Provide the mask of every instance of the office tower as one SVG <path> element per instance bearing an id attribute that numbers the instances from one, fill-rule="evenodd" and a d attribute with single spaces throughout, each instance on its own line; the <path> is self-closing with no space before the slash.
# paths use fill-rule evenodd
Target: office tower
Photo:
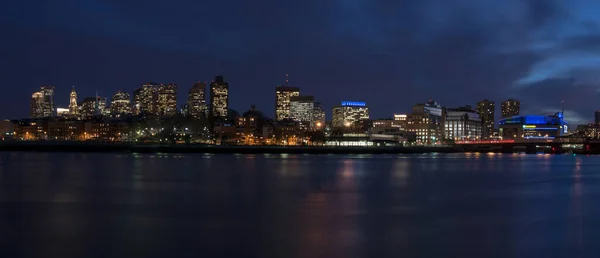
<path id="1" fill-rule="evenodd" d="M 137 115 L 146 116 L 152 116 L 156 114 L 156 109 L 157 92 L 159 85 L 156 83 L 145 83 L 139 88 L 134 91 L 133 96 L 133 100 L 132 113 L 137 116 Z"/>
<path id="2" fill-rule="evenodd" d="M 291 119 L 300 123 L 301 128 L 305 129 L 309 128 L 313 124 L 314 114 L 314 109 L 315 105 L 313 96 L 291 96 L 290 99 L 290 117 Z"/>
<path id="3" fill-rule="evenodd" d="M 89 119 L 96 115 L 96 111 L 97 99 L 96 97 L 85 97 L 81 103 L 81 107 L 80 114 L 82 119 Z"/>
<path id="4" fill-rule="evenodd" d="M 343 101 L 340 105 L 333 107 L 332 112 L 332 126 L 335 128 L 341 128 L 348 127 L 352 126 L 356 122 L 364 120 L 369 120 L 369 110 L 365 102 L 349 101 Z"/>
<path id="5" fill-rule="evenodd" d="M 214 81 L 211 82 L 210 101 L 211 109 L 211 113 L 214 117 L 219 118 L 227 118 L 229 105 L 229 86 L 228 82 L 224 81 L 223 75 L 216 76 Z"/>
<path id="6" fill-rule="evenodd" d="M 55 112 L 54 103 L 54 86 L 41 86 L 40 91 L 33 93 L 30 105 L 31 111 L 31 118 L 48 118 L 53 116 Z"/>
<path id="7" fill-rule="evenodd" d="M 291 119 L 290 106 L 290 97 L 296 97 L 300 95 L 299 88 L 295 87 L 285 86 L 276 86 L 276 108 L 275 106 L 276 114 L 276 121 L 280 121 L 284 119 Z"/>
<path id="8" fill-rule="evenodd" d="M 449 139 L 460 140 L 475 140 L 480 138 L 482 134 L 482 120 L 479 115 L 477 111 L 473 110 L 470 106 L 463 107 L 446 109 L 444 122 L 445 126 L 445 138 Z"/>
<path id="9" fill-rule="evenodd" d="M 196 82 L 189 91 L 188 95 L 188 99 L 186 105 L 186 114 L 191 117 L 195 119 L 200 119 L 206 117 L 207 108 L 205 96 L 206 82 Z"/>
<path id="10" fill-rule="evenodd" d="M 155 107 L 156 114 L 160 117 L 164 117 L 175 116 L 177 113 L 177 106 L 176 99 L 177 93 L 176 91 L 178 86 L 174 83 L 170 83 L 168 84 L 162 84 L 158 87 L 157 94 L 156 109 Z"/>
<path id="11" fill-rule="evenodd" d="M 501 105 L 501 112 L 502 118 L 505 118 L 514 116 L 518 116 L 520 112 L 520 102 L 517 100 L 513 99 L 509 99 L 507 100 L 502 102 Z"/>
<path id="12" fill-rule="evenodd" d="M 78 115 L 79 113 L 79 108 L 77 100 L 77 94 L 73 86 L 70 96 L 69 113 L 71 115 Z"/>
<path id="13" fill-rule="evenodd" d="M 440 104 L 434 101 L 428 101 L 430 102 L 413 105 L 412 114 L 407 115 L 407 125 L 408 131 L 415 133 L 417 141 L 422 143 L 431 144 L 441 140 L 444 136 L 444 124 L 443 109 Z"/>
<path id="14" fill-rule="evenodd" d="M 326 114 L 323 108 L 322 107 L 320 102 L 315 102 L 314 105 L 314 110 L 313 117 L 314 125 L 316 129 L 320 129 L 325 127 L 326 119 Z"/>
<path id="15" fill-rule="evenodd" d="M 484 139 L 488 139 L 492 137 L 494 133 L 495 117 L 495 103 L 486 99 L 477 103 L 477 112 L 482 122 L 482 133 L 481 137 Z"/>
<path id="16" fill-rule="evenodd" d="M 110 112 L 113 117 L 120 117 L 126 115 L 130 115 L 132 114 L 131 107 L 131 101 L 129 93 L 120 91 L 117 91 L 112 97 L 112 99 L 110 107 Z"/>

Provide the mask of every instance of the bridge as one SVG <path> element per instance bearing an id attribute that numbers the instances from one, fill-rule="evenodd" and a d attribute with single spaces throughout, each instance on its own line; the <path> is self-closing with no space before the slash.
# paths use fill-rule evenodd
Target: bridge
<path id="1" fill-rule="evenodd" d="M 582 150 L 591 153 L 600 153 L 600 139 L 594 139 L 583 137 L 563 137 L 551 138 L 541 137 L 539 138 L 511 139 L 501 140 L 474 140 L 456 141 L 455 145 L 462 148 L 466 151 L 496 151 L 507 152 L 524 151 L 527 153 L 536 153 L 539 151 L 550 153 L 564 153 L 567 146 L 574 145 L 582 145 Z"/>

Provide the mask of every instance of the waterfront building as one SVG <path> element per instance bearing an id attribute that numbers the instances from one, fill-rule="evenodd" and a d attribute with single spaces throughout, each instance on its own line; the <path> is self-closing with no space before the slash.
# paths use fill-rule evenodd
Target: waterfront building
<path id="1" fill-rule="evenodd" d="M 217 75 L 210 85 L 210 102 L 211 108 L 210 112 L 214 117 L 223 119 L 227 118 L 229 105 L 229 86 L 228 82 L 224 81 L 223 75 Z"/>
<path id="2" fill-rule="evenodd" d="M 200 119 L 206 117 L 207 107 L 205 96 L 206 82 L 196 82 L 189 91 L 188 95 L 188 99 L 186 105 L 186 112 L 185 114 L 195 119 Z"/>
<path id="3" fill-rule="evenodd" d="M 481 137 L 484 139 L 489 139 L 493 137 L 495 126 L 495 103 L 486 99 L 477 103 L 477 112 L 481 120 L 482 124 L 482 132 Z"/>
<path id="4" fill-rule="evenodd" d="M 568 123 L 564 119 L 562 112 L 558 112 L 553 115 L 547 116 L 536 115 L 514 116 L 499 120 L 499 133 L 502 139 L 551 139 L 568 133 Z"/>
<path id="5" fill-rule="evenodd" d="M 423 144 L 432 144 L 441 140 L 444 136 L 444 120 L 442 108 L 440 104 L 434 101 L 430 101 L 425 103 L 420 103 L 413 106 L 411 114 L 407 116 L 407 130 L 415 133 L 417 142 Z"/>
<path id="6" fill-rule="evenodd" d="M 294 97 L 300 96 L 300 88 L 296 87 L 287 86 L 287 85 L 285 86 L 276 86 L 276 101 L 275 105 L 276 115 L 276 121 L 280 121 L 286 119 L 291 119 L 291 98 Z"/>
<path id="7" fill-rule="evenodd" d="M 450 108 L 445 110 L 445 117 L 444 121 L 445 127 L 445 138 L 449 139 L 458 140 L 476 140 L 480 139 L 482 132 L 482 121 L 477 111 L 473 110 L 469 105 L 464 107 L 454 108 Z"/>
<path id="8" fill-rule="evenodd" d="M 518 116 L 520 112 L 520 101 L 513 99 L 509 99 L 504 101 L 501 103 L 501 114 L 502 118 L 506 118 L 514 116 Z"/>
<path id="9" fill-rule="evenodd" d="M 112 97 L 110 108 L 110 112 L 113 117 L 120 117 L 126 115 L 130 115 L 132 114 L 131 105 L 131 99 L 129 93 L 121 91 L 117 91 Z"/>
<path id="10" fill-rule="evenodd" d="M 351 101 L 343 101 L 340 105 L 333 107 L 332 112 L 332 126 L 335 128 L 348 128 L 355 125 L 355 123 L 360 121 L 369 120 L 369 110 L 365 102 Z"/>
<path id="11" fill-rule="evenodd" d="M 73 86 L 71 93 L 70 94 L 70 102 L 68 110 L 70 115 L 77 116 L 79 113 L 79 108 L 77 98 L 77 94 Z"/>
<path id="12" fill-rule="evenodd" d="M 40 91 L 33 93 L 32 98 L 30 104 L 30 113 L 32 118 L 47 118 L 51 117 L 55 114 L 54 101 L 54 94 L 55 86 L 41 86 Z"/>
<path id="13" fill-rule="evenodd" d="M 322 107 L 320 102 L 315 102 L 314 105 L 314 111 L 313 115 L 314 127 L 317 131 L 318 130 L 325 128 L 326 120 L 326 114 L 323 108 Z"/>

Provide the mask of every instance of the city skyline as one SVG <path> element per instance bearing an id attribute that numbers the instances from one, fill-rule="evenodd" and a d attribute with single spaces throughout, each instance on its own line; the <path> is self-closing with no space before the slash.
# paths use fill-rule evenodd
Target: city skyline
<path id="1" fill-rule="evenodd" d="M 1 118 L 25 118 L 27 107 L 23 100 L 41 85 L 50 84 L 58 87 L 57 96 L 64 96 L 74 84 L 80 96 L 93 96 L 97 89 L 106 98 L 120 89 L 128 91 L 145 81 L 174 82 L 187 87 L 197 81 L 209 81 L 217 74 L 224 74 L 232 87 L 231 108 L 243 111 L 252 104 L 272 115 L 272 87 L 281 83 L 283 74 L 289 73 L 293 85 L 300 87 L 305 94 L 315 96 L 327 110 L 341 100 L 354 99 L 369 103 L 373 117 L 389 117 L 391 112 L 406 113 L 415 102 L 433 99 L 449 107 L 472 105 L 483 99 L 501 100 L 515 98 L 523 102 L 522 113 L 548 114 L 560 109 L 561 100 L 565 100 L 565 116 L 577 124 L 593 122 L 592 112 L 600 108 L 595 100 L 598 96 L 597 71 L 600 66 L 595 52 L 597 33 L 590 24 L 600 24 L 600 19 L 588 13 L 600 4 L 582 5 L 583 0 L 576 0 L 569 4 L 557 1 L 511 0 L 502 2 L 468 1 L 452 4 L 441 1 L 405 1 L 385 6 L 378 3 L 335 2 L 324 5 L 316 2 L 280 3 L 273 6 L 258 4 L 250 6 L 241 1 L 222 3 L 189 3 L 172 6 L 169 12 L 175 18 L 147 23 L 138 22 L 149 13 L 163 13 L 162 4 L 152 0 L 139 9 L 122 4 L 85 0 L 74 4 L 68 1 L 57 3 L 51 9 L 45 4 L 11 2 L 1 11 L 3 39 L 0 46 L 7 50 L 0 68 L 6 72 L 0 79 L 0 85 L 11 90 L 11 94 L 0 97 Z M 233 19 L 220 23 L 203 23 L 194 18 L 197 10 L 215 10 L 226 9 L 236 14 Z M 206 13 L 206 20 L 219 19 L 218 13 Z M 57 104 L 66 108 L 65 98 L 57 99 Z M 264 13 L 270 11 L 278 17 L 264 17 Z M 178 99 L 184 99 L 184 91 L 179 90 Z M 481 15 L 491 12 L 499 15 Z M 317 19 L 305 19 L 314 15 Z"/>

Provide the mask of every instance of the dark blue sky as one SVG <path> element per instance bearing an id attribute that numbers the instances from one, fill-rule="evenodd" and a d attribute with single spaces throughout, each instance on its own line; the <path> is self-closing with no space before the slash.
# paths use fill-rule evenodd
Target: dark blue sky
<path id="1" fill-rule="evenodd" d="M 372 117 L 387 117 L 396 112 L 407 112 L 414 103 L 433 99 L 448 107 L 470 104 L 485 98 L 498 102 L 507 98 L 521 99 L 522 112 L 544 114 L 560 110 L 560 100 L 565 100 L 566 117 L 574 124 L 593 120 L 593 111 L 599 108 L 600 48 L 600 18 L 594 10 L 600 10 L 600 2 L 591 0 L 513 0 L 493 1 L 471 0 L 351 0 L 245 1 L 241 0 L 195 1 L 48 0 L 44 1 L 9 1 L 0 8 L 0 84 L 7 91 L 0 96 L 0 117 L 13 118 L 28 116 L 30 94 L 43 84 L 57 86 L 56 103 L 66 107 L 71 86 L 75 85 L 80 97 L 93 96 L 96 90 L 107 97 L 119 89 L 131 92 L 145 81 L 176 82 L 179 86 L 179 100 L 182 104 L 187 91 L 196 80 L 208 81 L 221 72 L 230 83 L 232 107 L 241 112 L 253 104 L 271 116 L 274 108 L 274 87 L 285 80 L 284 74 L 289 73 L 291 83 L 301 88 L 301 94 L 313 95 L 324 104 L 329 116 L 331 106 L 342 100 L 366 101 L 371 108 Z"/>

